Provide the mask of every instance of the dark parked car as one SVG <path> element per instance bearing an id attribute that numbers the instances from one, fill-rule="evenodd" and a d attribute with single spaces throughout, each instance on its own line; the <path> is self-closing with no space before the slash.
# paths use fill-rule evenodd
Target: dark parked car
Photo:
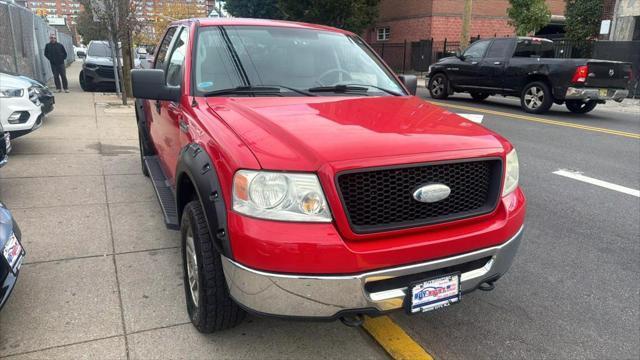
<path id="1" fill-rule="evenodd" d="M 110 88 L 115 87 L 114 67 L 112 58 L 111 47 L 107 41 L 91 41 L 88 46 L 87 52 L 79 78 L 81 88 L 85 91 L 92 91 L 99 87 L 106 87 Z"/>
<path id="2" fill-rule="evenodd" d="M 19 228 L 8 209 L 0 202 L 0 309 L 2 309 L 15 285 L 25 253 L 20 241 L 21 237 L 21 233 Z"/>
<path id="3" fill-rule="evenodd" d="M 46 85 L 41 82 L 25 76 L 19 76 L 22 78 L 32 83 L 35 91 L 41 104 L 42 113 L 45 114 L 49 113 L 54 110 L 55 99 L 54 95 Z"/>
<path id="4" fill-rule="evenodd" d="M 552 40 L 526 37 L 478 40 L 459 55 L 442 59 L 430 67 L 428 88 L 432 97 L 436 99 L 444 99 L 455 92 L 468 92 L 477 102 L 495 94 L 520 97 L 523 110 L 530 113 L 544 113 L 555 103 L 560 105 L 564 103 L 572 113 L 585 113 L 594 109 L 598 103 L 603 103 L 607 100 L 621 101 L 628 96 L 628 88 L 631 77 L 632 67 L 630 63 L 588 59 L 564 59 L 554 58 L 555 53 Z"/>

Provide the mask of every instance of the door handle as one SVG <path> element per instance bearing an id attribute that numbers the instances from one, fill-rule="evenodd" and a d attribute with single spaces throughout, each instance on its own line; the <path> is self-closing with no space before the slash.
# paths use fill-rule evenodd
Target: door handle
<path id="1" fill-rule="evenodd" d="M 188 133 L 189 129 L 188 123 L 183 119 L 180 119 L 179 122 L 179 126 L 180 130 L 184 133 Z"/>
<path id="2" fill-rule="evenodd" d="M 478 63 L 478 61 L 472 61 L 471 64 L 473 65 L 477 65 Z"/>
<path id="3" fill-rule="evenodd" d="M 496 61 L 492 64 L 496 65 L 500 65 L 502 63 L 500 61 Z"/>
<path id="4" fill-rule="evenodd" d="M 159 115 L 161 112 L 161 104 L 159 100 L 156 100 L 155 105 L 156 110 L 158 113 Z"/>

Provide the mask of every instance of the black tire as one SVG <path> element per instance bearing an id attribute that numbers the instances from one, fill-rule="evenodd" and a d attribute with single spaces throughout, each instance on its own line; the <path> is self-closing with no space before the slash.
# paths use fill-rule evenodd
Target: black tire
<path id="1" fill-rule="evenodd" d="M 81 71 L 79 75 L 79 81 L 81 89 L 86 92 L 92 92 L 95 90 L 95 86 L 92 82 L 88 82 L 85 76 L 83 71 Z"/>
<path id="2" fill-rule="evenodd" d="M 185 294 L 188 313 L 192 323 L 199 332 L 210 333 L 231 328 L 241 323 L 246 315 L 245 311 L 236 304 L 230 296 L 223 271 L 222 260 L 211 239 L 207 225 L 206 219 L 199 201 L 191 201 L 185 206 L 181 223 L 181 239 Z M 195 280 L 195 290 L 193 290 L 190 279 Z M 190 268 L 198 269 L 196 273 L 190 272 Z M 192 257 L 195 256 L 195 265 Z"/>
<path id="3" fill-rule="evenodd" d="M 491 95 L 487 93 L 477 92 L 471 92 L 470 94 L 473 100 L 476 101 L 482 101 L 489 97 Z"/>
<path id="4" fill-rule="evenodd" d="M 590 101 L 584 102 L 580 100 L 566 100 L 565 104 L 568 110 L 572 112 L 572 113 L 583 114 L 587 113 L 593 110 L 597 105 L 597 101 Z"/>
<path id="5" fill-rule="evenodd" d="M 446 75 L 442 73 L 438 73 L 431 77 L 429 81 L 429 85 L 428 89 L 431 97 L 435 99 L 446 99 L 449 94 L 449 83 L 448 79 Z"/>
<path id="6" fill-rule="evenodd" d="M 553 97 L 548 85 L 546 83 L 539 81 L 535 81 L 526 85 L 521 94 L 521 107 L 525 112 L 539 114 L 547 112 L 553 104 Z"/>

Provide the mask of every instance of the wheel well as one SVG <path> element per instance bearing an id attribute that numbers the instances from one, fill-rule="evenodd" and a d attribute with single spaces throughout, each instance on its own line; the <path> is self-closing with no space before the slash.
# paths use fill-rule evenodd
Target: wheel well
<path id="1" fill-rule="evenodd" d="M 548 77 L 548 76 L 540 74 L 531 74 L 533 75 L 528 75 L 524 84 L 523 85 L 523 89 L 529 84 L 536 81 L 543 82 L 548 86 L 551 91 L 552 87 L 551 84 Z"/>
<path id="2" fill-rule="evenodd" d="M 198 194 L 195 187 L 190 178 L 186 174 L 182 174 L 179 178 L 176 189 L 177 210 L 178 214 L 178 220 L 181 221 L 183 211 L 185 206 L 190 202 L 194 200 L 198 200 Z"/>

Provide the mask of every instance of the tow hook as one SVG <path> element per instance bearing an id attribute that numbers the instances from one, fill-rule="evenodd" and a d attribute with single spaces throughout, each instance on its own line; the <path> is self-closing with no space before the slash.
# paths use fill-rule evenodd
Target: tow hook
<path id="1" fill-rule="evenodd" d="M 355 315 L 352 315 L 340 317 L 341 322 L 345 325 L 349 327 L 358 327 L 362 325 L 364 321 L 364 319 L 363 315 L 359 314 Z"/>
<path id="2" fill-rule="evenodd" d="M 488 281 L 483 283 L 479 285 L 478 289 L 482 291 L 491 291 L 495 289 L 495 280 L 493 281 Z"/>

